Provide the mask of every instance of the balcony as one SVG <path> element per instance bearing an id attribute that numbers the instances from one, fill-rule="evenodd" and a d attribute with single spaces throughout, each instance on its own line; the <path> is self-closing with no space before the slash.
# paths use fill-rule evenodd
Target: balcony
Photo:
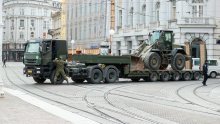
<path id="1" fill-rule="evenodd" d="M 184 25 L 186 26 L 189 25 L 191 26 L 194 25 L 196 26 L 197 25 L 212 26 L 210 27 L 215 26 L 215 19 L 213 18 L 207 18 L 203 17 L 203 18 L 194 17 L 192 18 L 183 18 L 182 20 L 178 20 L 177 24 L 185 26 Z"/>

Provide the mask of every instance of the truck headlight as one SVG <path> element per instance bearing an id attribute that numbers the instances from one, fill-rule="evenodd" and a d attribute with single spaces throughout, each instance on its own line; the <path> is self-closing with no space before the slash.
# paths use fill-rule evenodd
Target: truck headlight
<path id="1" fill-rule="evenodd" d="M 39 56 L 36 56 L 36 59 L 39 59 Z"/>

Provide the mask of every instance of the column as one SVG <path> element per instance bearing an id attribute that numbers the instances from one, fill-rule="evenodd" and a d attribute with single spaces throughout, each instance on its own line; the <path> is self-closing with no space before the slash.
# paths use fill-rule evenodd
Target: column
<path id="1" fill-rule="evenodd" d="M 2 37 L 3 33 L 3 28 L 2 15 L 2 0 L 0 2 L 0 49 L 1 47 L 0 52 L 0 62 L 2 62 L 2 41 L 3 35 Z"/>

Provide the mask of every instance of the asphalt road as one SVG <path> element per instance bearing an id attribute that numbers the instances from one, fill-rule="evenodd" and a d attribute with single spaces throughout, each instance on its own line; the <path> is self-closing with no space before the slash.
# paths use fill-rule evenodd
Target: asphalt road
<path id="1" fill-rule="evenodd" d="M 220 95 L 216 94 L 216 90 L 220 89 L 220 79 L 208 79 L 206 88 L 202 86 L 201 80 L 197 81 L 185 81 L 153 82 L 146 82 L 142 81 L 138 82 L 132 82 L 128 79 L 120 79 L 120 82 L 108 84 L 88 84 L 85 82 L 81 84 L 77 84 L 71 81 L 69 86 L 65 82 L 61 85 L 52 85 L 49 80 L 46 80 L 45 84 L 36 84 L 31 77 L 26 77 L 23 73 L 23 69 L 24 65 L 21 63 L 7 63 L 7 68 L 1 68 L 1 73 L 5 87 L 18 90 L 26 93 L 39 99 L 56 106 L 103 124 L 170 124 L 174 123 L 185 124 L 220 124 Z"/>

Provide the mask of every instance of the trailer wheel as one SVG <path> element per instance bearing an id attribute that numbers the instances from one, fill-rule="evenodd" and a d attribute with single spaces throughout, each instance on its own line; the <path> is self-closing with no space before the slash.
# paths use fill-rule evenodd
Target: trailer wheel
<path id="1" fill-rule="evenodd" d="M 174 72 L 172 76 L 172 80 L 174 81 L 178 81 L 180 78 L 180 73 L 178 72 Z"/>
<path id="2" fill-rule="evenodd" d="M 185 72 L 182 77 L 183 77 L 183 80 L 187 81 L 191 80 L 191 76 L 190 72 Z"/>
<path id="3" fill-rule="evenodd" d="M 210 75 L 211 78 L 216 78 L 217 74 L 216 72 L 211 72 Z"/>
<path id="4" fill-rule="evenodd" d="M 158 80 L 158 74 L 155 72 L 151 72 L 150 77 L 150 81 L 153 81 L 154 82 Z"/>
<path id="5" fill-rule="evenodd" d="M 194 72 L 193 79 L 195 80 L 199 80 L 200 76 L 201 76 L 200 72 Z"/>
<path id="6" fill-rule="evenodd" d="M 70 78 L 76 83 L 82 83 L 86 80 L 82 79 L 76 79 Z"/>
<path id="7" fill-rule="evenodd" d="M 139 82 L 140 80 L 140 78 L 131 78 L 131 81 L 134 82 Z"/>
<path id="8" fill-rule="evenodd" d="M 171 62 L 171 66 L 173 70 L 182 70 L 185 66 L 185 58 L 183 54 L 179 53 L 177 53 L 173 58 Z"/>
<path id="9" fill-rule="evenodd" d="M 55 76 L 56 70 L 53 70 L 50 77 L 50 80 L 52 84 L 62 84 L 64 80 L 65 79 L 61 76 L 63 75 L 58 75 L 57 80 L 56 82 L 54 78 L 55 78 Z"/>
<path id="10" fill-rule="evenodd" d="M 40 84 L 43 84 L 46 79 L 45 78 L 37 77 L 33 77 L 34 81 Z"/>
<path id="11" fill-rule="evenodd" d="M 116 70 L 114 69 L 108 69 L 107 74 L 106 72 L 105 82 L 108 83 L 113 83 L 117 81 L 118 77 L 117 75 L 118 75 Z"/>
<path id="12" fill-rule="evenodd" d="M 160 75 L 162 76 L 160 77 L 162 81 L 168 81 L 170 78 L 170 76 L 168 72 L 164 72 Z"/>
<path id="13" fill-rule="evenodd" d="M 96 83 L 100 83 L 102 81 L 103 75 L 102 71 L 99 69 L 93 69 L 91 73 L 91 78 L 87 79 L 89 80 L 87 81 L 95 84 Z"/>
<path id="14" fill-rule="evenodd" d="M 153 70 L 158 70 L 161 64 L 161 58 L 158 53 L 154 52 L 150 52 L 144 59 L 144 63 L 147 68 Z"/>

